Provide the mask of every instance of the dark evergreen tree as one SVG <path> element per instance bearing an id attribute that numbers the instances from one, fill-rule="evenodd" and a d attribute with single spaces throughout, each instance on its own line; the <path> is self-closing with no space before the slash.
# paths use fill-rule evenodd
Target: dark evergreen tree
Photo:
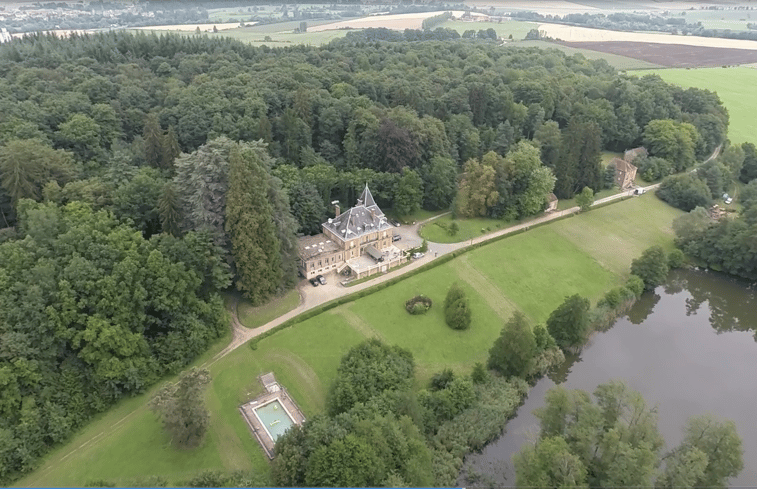
<path id="1" fill-rule="evenodd" d="M 517 376 L 524 377 L 531 369 L 537 346 L 531 326 L 523 313 L 516 311 L 512 317 L 505 325 L 489 352 L 488 366 L 506 376 Z"/>
<path id="2" fill-rule="evenodd" d="M 590 304 L 589 300 L 577 294 L 566 298 L 564 302 L 556 309 L 551 314 L 547 321 L 547 329 L 559 347 L 565 350 L 582 346 L 588 333 L 589 325 L 589 320 L 588 313 L 590 308 Z"/>
<path id="3" fill-rule="evenodd" d="M 246 146 L 236 146 L 231 149 L 229 156 L 229 189 L 226 197 L 225 218 L 225 228 L 231 240 L 231 247 L 236 267 L 236 287 L 255 305 L 262 304 L 279 290 L 283 275 L 279 241 L 271 204 L 268 200 L 267 183 L 270 177 L 265 168 L 265 164 L 257 149 Z"/>

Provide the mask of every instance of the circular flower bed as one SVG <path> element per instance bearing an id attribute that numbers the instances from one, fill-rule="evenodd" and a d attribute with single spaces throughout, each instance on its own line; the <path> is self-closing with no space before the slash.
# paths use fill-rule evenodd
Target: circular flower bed
<path id="1" fill-rule="evenodd" d="M 418 295 L 410 299 L 405 303 L 405 307 L 408 312 L 413 315 L 425 314 L 431 307 L 432 303 L 431 299 L 427 297 L 422 295 Z"/>

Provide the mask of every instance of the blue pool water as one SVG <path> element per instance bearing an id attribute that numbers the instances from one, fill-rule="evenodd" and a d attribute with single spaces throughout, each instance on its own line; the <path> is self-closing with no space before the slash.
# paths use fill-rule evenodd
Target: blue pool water
<path id="1" fill-rule="evenodd" d="M 277 399 L 271 402 L 255 409 L 255 411 L 261 421 L 272 437 L 274 442 L 289 428 L 294 424 L 292 420 Z"/>

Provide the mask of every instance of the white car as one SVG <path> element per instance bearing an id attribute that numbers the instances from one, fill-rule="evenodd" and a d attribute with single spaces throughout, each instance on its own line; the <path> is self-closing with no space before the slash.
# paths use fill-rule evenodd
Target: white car
<path id="1" fill-rule="evenodd" d="M 424 255 L 425 257 L 425 253 L 416 252 L 412 254 L 412 258 L 414 259 L 418 259 L 423 257 Z"/>

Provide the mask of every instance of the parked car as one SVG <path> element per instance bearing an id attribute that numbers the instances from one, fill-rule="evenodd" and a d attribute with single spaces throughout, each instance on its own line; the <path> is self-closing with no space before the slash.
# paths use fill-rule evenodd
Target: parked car
<path id="1" fill-rule="evenodd" d="M 400 222 L 394 219 L 390 219 L 389 222 L 391 224 L 395 226 L 396 227 L 400 227 Z"/>
<path id="2" fill-rule="evenodd" d="M 412 258 L 415 259 L 419 259 L 426 255 L 424 254 L 426 253 L 416 252 L 412 254 Z"/>
<path id="3" fill-rule="evenodd" d="M 723 193 L 723 199 L 726 205 L 727 204 L 731 204 L 733 200 L 731 196 L 729 194 L 725 193 L 724 195 Z"/>
<path id="4" fill-rule="evenodd" d="M 318 282 L 317 278 L 312 278 L 308 281 L 313 285 L 311 286 L 317 287 L 319 284 L 319 280 Z"/>
<path id="5" fill-rule="evenodd" d="M 318 275 L 314 278 L 322 285 L 326 285 L 326 280 L 322 275 Z"/>
<path id="6" fill-rule="evenodd" d="M 645 189 L 643 188 L 636 188 L 634 191 L 634 195 L 641 195 L 645 193 Z"/>
<path id="7" fill-rule="evenodd" d="M 401 240 L 401 236 L 399 235 L 393 235 L 392 240 L 394 242 Z"/>

